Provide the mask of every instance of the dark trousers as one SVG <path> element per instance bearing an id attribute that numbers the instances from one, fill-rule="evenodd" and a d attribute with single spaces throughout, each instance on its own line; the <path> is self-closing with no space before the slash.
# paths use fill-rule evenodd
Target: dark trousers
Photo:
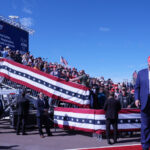
<path id="1" fill-rule="evenodd" d="M 48 117 L 49 116 L 44 115 L 43 116 L 37 117 L 37 122 L 40 136 L 41 135 L 43 135 L 43 134 L 42 128 L 43 124 L 46 130 L 47 135 L 50 135 L 50 124 L 49 126 L 50 123 Z"/>
<path id="2" fill-rule="evenodd" d="M 141 111 L 141 143 L 143 148 L 149 148 L 150 146 L 150 112 L 145 112 Z"/>
<path id="3" fill-rule="evenodd" d="M 144 110 L 141 110 L 141 141 L 142 147 L 146 149 L 147 147 L 147 150 L 150 146 L 150 96 L 149 94 L 147 104 Z"/>
<path id="4" fill-rule="evenodd" d="M 21 123 L 22 125 L 22 133 L 26 133 L 25 132 L 26 119 L 27 117 L 23 115 L 18 115 L 17 125 L 16 132 L 19 133 L 20 131 Z"/>
<path id="5" fill-rule="evenodd" d="M 108 141 L 110 138 L 110 127 L 112 124 L 113 128 L 113 138 L 115 142 L 117 139 L 117 120 L 119 119 L 106 119 L 106 137 Z"/>

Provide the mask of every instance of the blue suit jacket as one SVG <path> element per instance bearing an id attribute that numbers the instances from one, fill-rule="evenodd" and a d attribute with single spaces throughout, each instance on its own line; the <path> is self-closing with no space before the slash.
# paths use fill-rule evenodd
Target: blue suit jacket
<path id="1" fill-rule="evenodd" d="M 138 75 L 136 80 L 135 91 L 135 100 L 140 100 L 141 106 L 141 110 L 144 110 L 146 107 L 148 99 L 149 89 L 149 82 L 148 73 L 148 69 L 144 69 L 140 71 L 139 70 Z"/>
<path id="2" fill-rule="evenodd" d="M 37 102 L 37 106 L 36 104 L 37 108 L 37 115 L 36 113 L 37 117 L 40 117 L 44 115 L 44 109 L 48 109 L 49 107 L 48 101 L 44 99 L 45 100 L 42 100 L 38 99 Z"/>

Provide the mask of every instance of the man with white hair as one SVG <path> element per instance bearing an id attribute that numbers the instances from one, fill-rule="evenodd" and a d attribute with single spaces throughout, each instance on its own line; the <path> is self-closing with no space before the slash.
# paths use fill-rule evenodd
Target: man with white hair
<path id="1" fill-rule="evenodd" d="M 139 71 L 137 76 L 135 88 L 135 103 L 136 107 L 140 108 L 141 110 L 141 142 L 143 150 L 149 150 L 150 146 L 150 55 L 148 58 L 148 67 Z"/>

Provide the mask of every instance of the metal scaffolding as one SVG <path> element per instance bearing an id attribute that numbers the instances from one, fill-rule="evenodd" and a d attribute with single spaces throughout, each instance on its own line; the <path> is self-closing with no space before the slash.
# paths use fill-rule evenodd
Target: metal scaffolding
<path id="1" fill-rule="evenodd" d="M 17 22 L 12 19 L 6 18 L 2 16 L 0 16 L 0 20 L 5 22 L 16 27 L 25 31 L 29 33 L 29 34 L 33 34 L 35 31 L 34 30 L 27 27 L 18 22 Z"/>

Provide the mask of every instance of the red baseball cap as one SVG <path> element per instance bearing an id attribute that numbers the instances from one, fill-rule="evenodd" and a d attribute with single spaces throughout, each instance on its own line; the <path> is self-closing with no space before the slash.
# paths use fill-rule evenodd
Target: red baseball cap
<path id="1" fill-rule="evenodd" d="M 113 87 L 110 91 L 110 92 L 114 92 L 114 91 Z"/>
<path id="2" fill-rule="evenodd" d="M 134 93 L 136 91 L 134 89 L 130 91 Z"/>

